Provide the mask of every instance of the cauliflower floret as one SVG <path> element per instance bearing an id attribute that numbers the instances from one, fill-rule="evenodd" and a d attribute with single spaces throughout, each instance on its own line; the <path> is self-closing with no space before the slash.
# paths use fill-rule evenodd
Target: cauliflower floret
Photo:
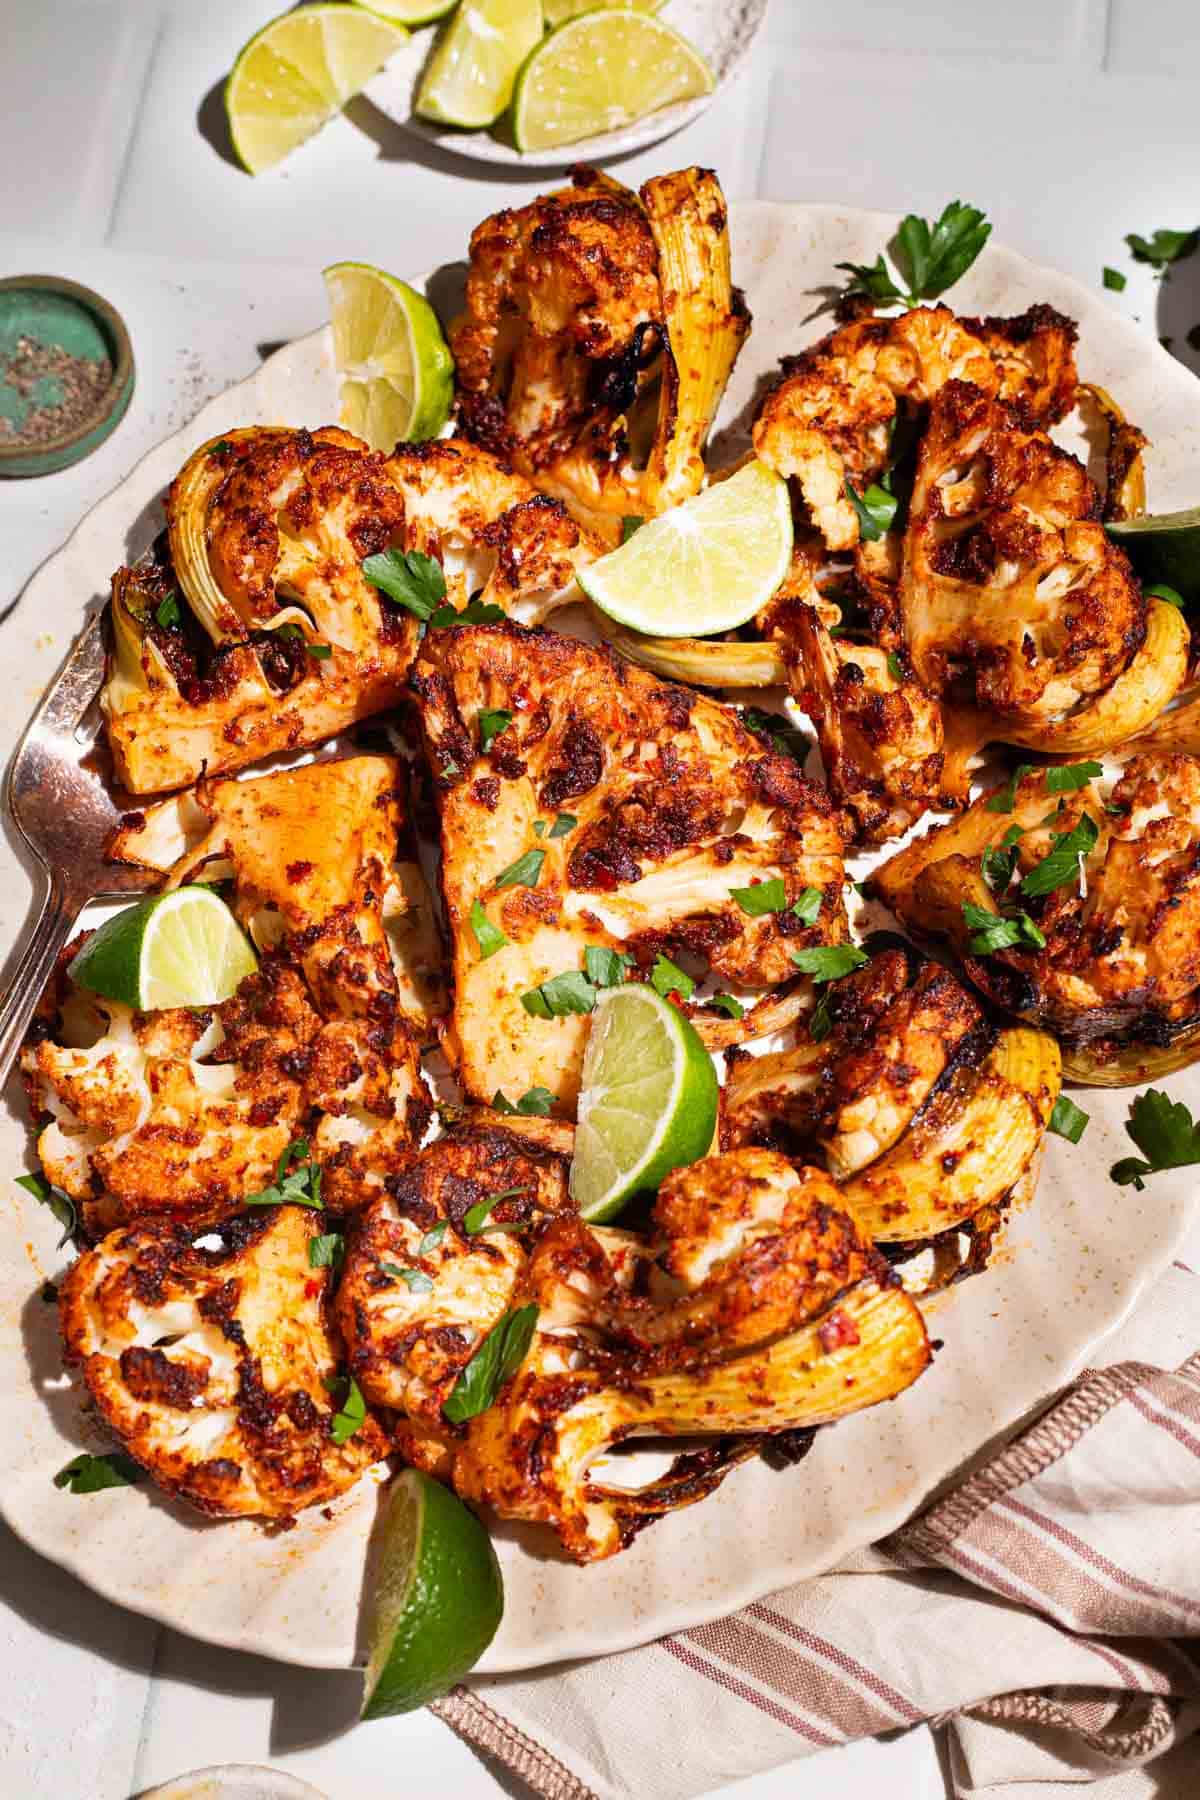
<path id="1" fill-rule="evenodd" d="M 310 1267 L 307 1247 L 320 1228 L 313 1213 L 284 1205 L 228 1219 L 221 1227 L 219 1248 L 201 1248 L 192 1226 L 164 1221 L 116 1229 L 74 1263 L 60 1289 L 60 1315 L 67 1363 L 77 1367 L 102 1417 L 121 1443 L 165 1491 L 212 1515 L 284 1518 L 343 1493 L 387 1450 L 385 1436 L 372 1414 L 340 1445 L 331 1432 L 345 1389 L 337 1380 L 337 1351 L 323 1320 L 328 1272 Z"/>

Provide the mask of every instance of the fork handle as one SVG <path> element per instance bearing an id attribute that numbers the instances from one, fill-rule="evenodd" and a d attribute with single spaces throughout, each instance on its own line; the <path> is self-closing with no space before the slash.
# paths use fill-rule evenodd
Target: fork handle
<path id="1" fill-rule="evenodd" d="M 81 910 L 81 903 L 65 884 L 52 878 L 48 885 L 40 914 L 0 1004 L 0 1087 L 6 1082 L 44 988 L 53 972 L 61 950 L 68 940 Z"/>

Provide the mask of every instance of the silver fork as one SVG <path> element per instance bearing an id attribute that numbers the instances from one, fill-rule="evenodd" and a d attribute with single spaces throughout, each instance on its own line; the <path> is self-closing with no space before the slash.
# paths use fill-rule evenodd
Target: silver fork
<path id="1" fill-rule="evenodd" d="M 46 876 L 40 913 L 0 1004 L 0 1086 L 6 1081 L 40 996 L 84 906 L 91 900 L 147 890 L 161 879 L 156 872 L 105 862 L 104 847 L 121 815 L 92 759 L 99 727 L 97 699 L 104 672 L 103 636 L 99 616 L 90 618 L 56 678 L 46 692 L 9 765 L 5 790 L 6 805 Z"/>

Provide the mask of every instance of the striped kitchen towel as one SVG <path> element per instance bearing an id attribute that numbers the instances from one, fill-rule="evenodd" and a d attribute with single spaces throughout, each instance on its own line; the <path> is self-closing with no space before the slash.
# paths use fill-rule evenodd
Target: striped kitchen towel
<path id="1" fill-rule="evenodd" d="M 945 1733 L 948 1780 L 956 1800 L 1081 1800 L 1081 1783 L 1099 1800 L 1200 1800 L 1200 1350 L 1200 1279 L 1176 1264 L 1104 1349 L 1103 1366 L 1085 1372 L 1038 1421 L 889 1539 L 824 1576 L 785 1589 L 729 1617 L 620 1655 L 517 1676 L 482 1677 L 433 1707 L 449 1725 L 548 1800 L 685 1800 L 831 1746 L 928 1721 Z"/>

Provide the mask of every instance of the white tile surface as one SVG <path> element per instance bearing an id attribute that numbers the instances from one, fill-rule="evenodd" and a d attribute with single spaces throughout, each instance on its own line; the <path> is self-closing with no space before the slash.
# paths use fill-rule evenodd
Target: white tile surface
<path id="1" fill-rule="evenodd" d="M 960 53 L 975 57 L 996 55 L 1019 59 L 1053 60 L 1076 51 L 1087 28 L 1088 14 L 1098 7 L 1102 13 L 1105 0 L 1008 0 L 1007 5 L 947 4 L 947 0 L 907 0 L 900 6 L 893 0 L 842 0 L 836 5 L 819 0 L 776 0 L 776 40 L 789 48 L 849 48 L 902 53 Z"/>

